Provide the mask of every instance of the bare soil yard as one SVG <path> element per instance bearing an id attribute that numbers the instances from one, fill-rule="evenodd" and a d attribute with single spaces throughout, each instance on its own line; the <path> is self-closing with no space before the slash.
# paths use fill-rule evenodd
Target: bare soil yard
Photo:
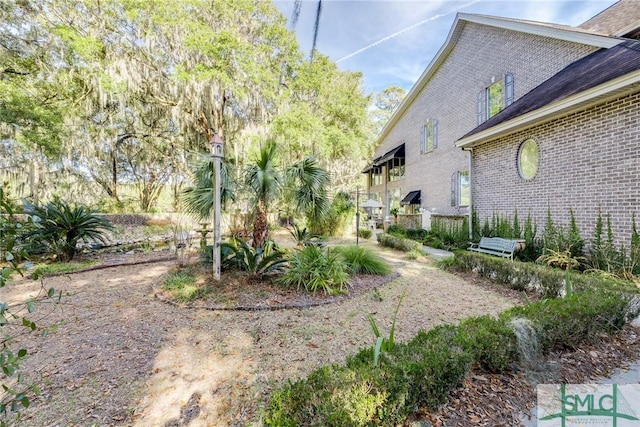
<path id="1" fill-rule="evenodd" d="M 303 377 L 319 365 L 344 362 L 344 357 L 374 343 L 366 315 L 372 313 L 384 330 L 388 330 L 396 304 L 402 293 L 406 295 L 398 315 L 397 338 L 405 342 L 419 330 L 477 315 L 496 314 L 519 302 L 516 294 L 500 292 L 484 282 L 467 280 L 435 268 L 430 260 L 410 261 L 399 252 L 378 248 L 401 276 L 376 288 L 363 289 L 357 295 L 329 304 L 303 309 L 236 311 L 177 307 L 154 297 L 153 285 L 175 264 L 174 260 L 119 266 L 47 278 L 44 285 L 67 293 L 62 302 L 41 323 L 58 323 L 56 331 L 27 341 L 29 356 L 24 365 L 26 371 L 37 372 L 43 381 L 42 393 L 24 413 L 23 426 L 242 426 L 260 421 L 260 413 L 271 391 L 285 380 Z M 37 291 L 40 283 L 23 278 L 1 290 L 3 300 L 20 300 Z M 102 262 L 150 261 L 167 253 L 151 253 L 143 255 L 125 255 Z"/>

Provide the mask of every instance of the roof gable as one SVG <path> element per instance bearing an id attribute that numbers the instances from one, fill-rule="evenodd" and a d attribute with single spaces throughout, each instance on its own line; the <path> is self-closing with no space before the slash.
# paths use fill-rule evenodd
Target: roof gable
<path id="1" fill-rule="evenodd" d="M 458 13 L 453 23 L 446 40 L 389 120 L 378 136 L 378 143 L 383 140 L 400 118 L 413 102 L 456 45 L 464 27 L 468 23 L 474 23 L 514 31 L 549 37 L 599 47 L 612 47 L 620 43 L 621 39 L 595 34 L 586 30 L 566 26 L 483 15 Z"/>

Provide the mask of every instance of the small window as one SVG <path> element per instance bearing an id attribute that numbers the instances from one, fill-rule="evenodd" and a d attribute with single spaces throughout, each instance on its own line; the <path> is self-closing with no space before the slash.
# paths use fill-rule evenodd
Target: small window
<path id="1" fill-rule="evenodd" d="M 382 168 L 380 167 L 373 167 L 370 172 L 370 186 L 372 187 L 380 185 L 382 185 L 383 181 L 383 177 Z"/>
<path id="2" fill-rule="evenodd" d="M 387 177 L 388 182 L 397 181 L 395 180 L 403 179 L 405 175 L 405 161 L 404 157 L 399 158 L 395 157 L 387 163 L 388 172 Z"/>
<path id="3" fill-rule="evenodd" d="M 470 188 L 469 171 L 456 171 L 451 177 L 451 206 L 455 206 L 460 207 L 469 206 L 470 202 Z"/>
<path id="4" fill-rule="evenodd" d="M 400 203 L 402 199 L 403 191 L 402 193 L 402 188 L 395 188 L 397 189 L 388 190 L 388 200 L 389 212 L 394 209 L 397 209 L 399 212 L 402 208 L 402 207 Z"/>
<path id="5" fill-rule="evenodd" d="M 423 154 L 431 151 L 437 147 L 438 143 L 438 121 L 435 119 L 428 119 L 421 129 L 420 148 L 420 153 Z"/>
<path id="6" fill-rule="evenodd" d="M 502 79 L 496 81 L 492 79 L 492 83 L 478 93 L 476 100 L 476 108 L 477 124 L 479 125 L 497 114 L 507 106 L 511 105 L 515 101 L 514 80 L 514 76 L 510 73 L 505 73 Z"/>
<path id="7" fill-rule="evenodd" d="M 502 110 L 503 106 L 503 85 L 501 81 L 492 84 L 486 88 L 486 103 L 487 119 L 491 118 Z"/>
<path id="8" fill-rule="evenodd" d="M 534 178 L 538 170 L 539 162 L 539 149 L 537 143 L 532 139 L 528 139 L 522 143 L 519 149 L 517 162 L 518 166 L 518 170 L 521 177 L 526 180 L 530 180 Z"/>

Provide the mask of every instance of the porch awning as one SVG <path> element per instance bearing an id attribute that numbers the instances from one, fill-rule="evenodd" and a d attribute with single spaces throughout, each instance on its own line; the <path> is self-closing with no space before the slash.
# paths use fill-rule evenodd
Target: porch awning
<path id="1" fill-rule="evenodd" d="M 420 205 L 421 203 L 421 190 L 416 190 L 418 191 L 412 191 L 407 194 L 402 200 L 399 205 Z"/>
<path id="2" fill-rule="evenodd" d="M 395 158 L 405 158 L 405 145 L 404 143 L 389 151 L 383 155 L 373 160 L 373 166 L 380 166 L 391 160 Z"/>
<path id="3" fill-rule="evenodd" d="M 361 173 L 368 173 L 372 171 L 374 172 L 372 173 L 378 173 L 378 174 L 382 172 L 382 167 L 374 164 L 369 165 L 363 169 Z"/>

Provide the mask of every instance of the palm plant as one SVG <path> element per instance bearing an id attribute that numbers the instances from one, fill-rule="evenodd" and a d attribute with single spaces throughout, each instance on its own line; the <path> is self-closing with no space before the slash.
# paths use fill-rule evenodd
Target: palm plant
<path id="1" fill-rule="evenodd" d="M 311 245 L 295 251 L 291 257 L 288 268 L 284 272 L 283 276 L 279 278 L 278 282 L 286 287 L 296 287 L 298 290 L 304 287 L 304 289 L 315 294 L 318 290 L 322 290 L 329 295 L 333 295 L 344 293 L 349 277 L 344 264 L 335 250 L 320 248 L 314 245 Z"/>
<path id="2" fill-rule="evenodd" d="M 269 140 L 261 148 L 243 172 L 245 186 L 251 194 L 251 204 L 254 208 L 253 217 L 253 238 L 252 245 L 254 249 L 262 248 L 268 239 L 268 214 L 270 206 L 285 189 L 298 210 L 304 212 L 307 218 L 319 219 L 329 211 L 329 205 L 326 188 L 329 182 L 328 173 L 318 165 L 317 161 L 312 156 L 299 161 L 287 168 L 282 168 L 277 163 L 277 147 L 274 141 Z M 211 162 L 202 162 L 194 172 L 195 184 L 183 193 L 183 203 L 187 212 L 201 219 L 209 219 L 213 203 L 212 196 L 212 170 Z M 222 201 L 234 200 L 233 188 L 234 184 L 227 169 L 223 167 L 221 173 Z"/>
<path id="3" fill-rule="evenodd" d="M 292 229 L 288 231 L 296 243 L 296 248 L 301 248 L 310 244 L 314 244 L 317 236 L 312 233 L 305 227 L 303 228 L 295 224 L 294 224 Z"/>
<path id="4" fill-rule="evenodd" d="M 107 240 L 105 232 L 112 230 L 113 226 L 109 220 L 100 216 L 95 212 L 83 206 L 73 206 L 57 200 L 42 206 L 27 205 L 24 212 L 34 217 L 35 228 L 30 237 L 37 239 L 43 243 L 63 261 L 71 261 L 76 253 L 77 244 L 81 241 L 95 241 L 106 244 Z"/>
<path id="5" fill-rule="evenodd" d="M 187 213 L 191 214 L 203 220 L 210 220 L 213 208 L 213 190 L 214 168 L 212 160 L 210 156 L 203 157 L 196 165 L 193 173 L 194 185 L 185 189 L 183 193 L 182 203 Z M 232 180 L 227 162 L 222 162 L 220 171 L 221 201 L 224 206 L 227 202 L 235 200 L 234 189 L 235 186 Z"/>
<path id="6" fill-rule="evenodd" d="M 328 198 L 327 189 L 329 182 L 329 176 L 326 170 L 319 166 L 317 160 L 313 157 L 307 157 L 290 166 L 287 171 L 287 175 L 288 181 L 292 187 L 292 192 L 296 207 L 300 212 L 304 212 L 307 218 L 308 222 L 312 224 L 320 222 L 330 211 L 330 203 Z"/>
<path id="7" fill-rule="evenodd" d="M 260 150 L 252 165 L 248 166 L 245 172 L 245 184 L 251 189 L 254 199 L 255 209 L 253 223 L 253 248 L 261 248 L 268 237 L 268 208 L 271 202 L 280 192 L 282 184 L 282 178 L 275 164 L 276 158 L 276 144 L 272 141 L 268 141 Z"/>
<path id="8" fill-rule="evenodd" d="M 267 217 L 269 206 L 275 197 L 279 196 L 285 188 L 299 211 L 304 212 L 309 220 L 318 220 L 329 212 L 329 203 L 327 193 L 327 187 L 329 183 L 329 174 L 319 166 L 316 159 L 312 157 L 307 157 L 284 169 L 282 174 L 276 164 L 276 144 L 272 141 L 268 141 L 262 148 L 252 164 L 245 170 L 245 183 L 253 192 L 255 207 L 253 227 L 253 248 L 260 248 L 268 238 L 268 230 Z"/>
<path id="9" fill-rule="evenodd" d="M 246 242 L 237 238 L 228 242 L 222 243 L 222 250 L 225 255 L 223 261 L 226 266 L 237 268 L 252 275 L 259 276 L 274 271 L 279 270 L 288 260 L 284 257 L 285 253 L 278 249 L 272 241 L 265 242 L 264 248 L 255 249 Z"/>

